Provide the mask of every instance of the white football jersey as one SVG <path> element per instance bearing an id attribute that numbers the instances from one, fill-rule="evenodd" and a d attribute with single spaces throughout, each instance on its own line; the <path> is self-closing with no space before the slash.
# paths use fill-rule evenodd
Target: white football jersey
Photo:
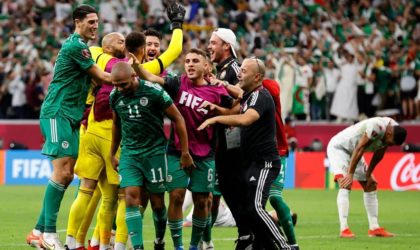
<path id="1" fill-rule="evenodd" d="M 399 124 L 394 120 L 387 117 L 375 117 L 357 123 L 347 128 L 340 132 L 331 139 L 335 142 L 332 142 L 339 145 L 345 150 L 351 154 L 359 142 L 364 133 L 367 133 L 368 138 L 373 141 L 367 149 L 367 151 L 376 151 L 381 148 L 385 146 L 382 140 L 384 136 L 386 129 L 387 125 L 390 124 L 394 126 Z"/>

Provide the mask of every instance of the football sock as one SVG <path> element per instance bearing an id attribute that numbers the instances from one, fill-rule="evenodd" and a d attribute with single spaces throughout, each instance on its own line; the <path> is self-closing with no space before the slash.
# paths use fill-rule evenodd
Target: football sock
<path id="1" fill-rule="evenodd" d="M 203 218 L 195 217 L 193 214 L 192 223 L 192 232 L 191 237 L 190 246 L 197 246 L 203 235 L 204 230 L 207 224 L 208 218 L 209 217 Z"/>
<path id="2" fill-rule="evenodd" d="M 126 207 L 126 222 L 130 238 L 134 249 L 139 248 L 143 245 L 142 230 L 142 219 L 138 206 L 134 206 L 136 207 Z"/>
<path id="3" fill-rule="evenodd" d="M 87 233 L 91 224 L 93 217 L 96 211 L 97 205 L 101 197 L 101 193 L 99 189 L 100 188 L 96 188 L 91 198 L 88 206 L 84 214 L 83 220 L 82 221 L 77 232 L 76 241 L 77 243 L 81 243 L 83 246 L 85 241 Z"/>
<path id="4" fill-rule="evenodd" d="M 273 195 L 275 196 L 270 196 L 270 203 L 275 210 L 277 214 L 278 220 L 279 225 L 282 227 L 285 234 L 288 240 L 289 245 L 290 244 L 296 244 L 296 240 L 293 223 L 292 220 L 289 207 L 288 206 L 280 195 Z"/>
<path id="5" fill-rule="evenodd" d="M 79 227 L 83 221 L 85 212 L 88 206 L 94 191 L 95 190 L 83 187 L 79 187 L 78 195 L 77 196 L 70 209 L 67 228 L 67 235 L 72 237 L 75 238 L 79 229 Z M 74 245 L 69 245 L 68 244 L 69 248 L 73 248 L 76 246 Z M 66 241 L 66 243 L 70 243 L 68 242 Z"/>
<path id="6" fill-rule="evenodd" d="M 214 224 L 217 219 L 218 213 L 218 208 L 216 212 L 209 215 L 207 222 L 206 228 L 204 229 L 203 236 L 203 241 L 208 242 L 210 242 L 212 239 L 212 229 Z"/>
<path id="7" fill-rule="evenodd" d="M 364 192 L 364 203 L 365 207 L 368 217 L 369 225 L 369 229 L 372 230 L 378 228 L 379 228 L 378 219 L 378 204 L 377 193 L 378 192 L 375 191 L 371 192 Z"/>
<path id="8" fill-rule="evenodd" d="M 51 233 L 55 233 L 56 231 L 56 223 L 58 214 L 60 207 L 66 188 L 64 185 L 57 183 L 50 179 L 47 186 L 45 194 L 45 228 L 44 232 Z"/>
<path id="9" fill-rule="evenodd" d="M 120 242 L 116 242 L 114 246 L 114 250 L 126 250 L 126 245 Z"/>
<path id="10" fill-rule="evenodd" d="M 344 189 L 339 189 L 337 197 L 337 201 L 338 211 L 340 223 L 340 231 L 342 231 L 347 228 L 348 228 L 347 217 L 348 219 L 349 207 L 349 196 L 350 190 Z"/>
<path id="11" fill-rule="evenodd" d="M 153 218 L 155 229 L 155 235 L 156 239 L 163 239 L 166 231 L 167 215 L 167 210 L 165 206 L 162 210 L 158 211 L 153 211 Z"/>
<path id="12" fill-rule="evenodd" d="M 168 220 L 168 225 L 170 229 L 173 242 L 175 248 L 176 247 L 183 246 L 182 237 L 182 228 L 183 220 L 181 219 L 177 220 Z"/>
<path id="13" fill-rule="evenodd" d="M 101 245 L 108 246 L 110 242 L 112 227 L 113 222 L 115 215 L 114 209 L 117 203 L 118 198 L 117 193 L 118 195 L 118 186 L 116 185 L 109 184 L 105 177 L 99 181 L 99 187 L 101 188 L 102 196 L 102 200 L 100 208 L 98 214 L 99 221 L 100 237 L 100 241 Z"/>
<path id="14" fill-rule="evenodd" d="M 126 244 L 128 239 L 128 232 L 127 225 L 125 221 L 125 214 L 126 208 L 125 204 L 124 195 L 123 194 L 119 194 L 118 206 L 117 210 L 116 221 L 116 229 L 115 242 Z"/>

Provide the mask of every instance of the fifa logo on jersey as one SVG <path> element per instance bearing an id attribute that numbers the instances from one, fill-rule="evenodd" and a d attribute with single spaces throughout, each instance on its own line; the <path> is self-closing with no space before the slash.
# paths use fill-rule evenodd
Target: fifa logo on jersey
<path id="1" fill-rule="evenodd" d="M 198 112 L 200 112 L 204 114 L 207 114 L 208 112 L 209 111 L 203 108 L 199 108 L 201 104 L 202 104 L 204 100 L 201 98 L 184 91 L 182 91 L 181 96 L 179 100 L 179 104 L 186 105 L 184 106 L 189 107 Z"/>

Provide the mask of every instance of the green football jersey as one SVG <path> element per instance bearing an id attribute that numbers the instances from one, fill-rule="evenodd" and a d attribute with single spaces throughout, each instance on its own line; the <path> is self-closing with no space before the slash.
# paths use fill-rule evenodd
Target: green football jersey
<path id="1" fill-rule="evenodd" d="M 173 102 L 169 95 L 163 89 L 160 85 L 139 79 L 139 86 L 135 93 L 128 95 L 124 95 L 114 88 L 110 95 L 110 105 L 114 112 L 119 116 L 120 122 L 122 139 L 121 144 L 121 154 L 126 156 L 145 157 L 166 153 L 167 141 L 163 130 L 164 122 L 164 112 Z"/>
<path id="2" fill-rule="evenodd" d="M 94 63 L 88 47 L 79 34 L 74 33 L 65 41 L 58 54 L 54 68 L 53 77 L 48 89 L 48 93 L 44 101 L 41 109 L 40 118 L 51 118 L 55 117 L 57 113 L 72 120 L 73 123 L 78 123 L 82 118 L 88 91 L 91 79 L 87 73 L 86 70 L 90 68 Z"/>

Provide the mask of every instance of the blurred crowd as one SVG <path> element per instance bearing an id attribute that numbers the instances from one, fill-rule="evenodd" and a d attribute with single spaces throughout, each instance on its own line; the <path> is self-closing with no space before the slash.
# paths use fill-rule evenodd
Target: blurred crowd
<path id="1" fill-rule="evenodd" d="M 219 0 L 180 0 L 187 12 L 184 28 L 184 50 L 194 47 L 206 49 L 211 32 L 217 27 L 232 28 L 238 39 L 237 52 L 239 59 L 255 55 L 266 62 L 267 76 L 280 82 L 283 117 L 301 120 L 323 120 L 354 121 L 377 115 L 389 115 L 401 120 L 420 119 L 420 1 L 415 0 Z M 1 0 L 0 8 L 0 119 L 37 119 L 41 105 L 51 79 L 55 58 L 62 43 L 73 31 L 72 8 L 84 2 L 99 9 L 100 27 L 97 45 L 103 35 L 115 31 L 127 34 L 133 31 L 142 31 L 147 28 L 154 28 L 164 33 L 161 49 L 165 50 L 170 39 L 169 23 L 165 11 L 165 1 L 151 0 L 69 0 Z M 181 74 L 183 68 L 182 57 L 170 69 Z"/>

